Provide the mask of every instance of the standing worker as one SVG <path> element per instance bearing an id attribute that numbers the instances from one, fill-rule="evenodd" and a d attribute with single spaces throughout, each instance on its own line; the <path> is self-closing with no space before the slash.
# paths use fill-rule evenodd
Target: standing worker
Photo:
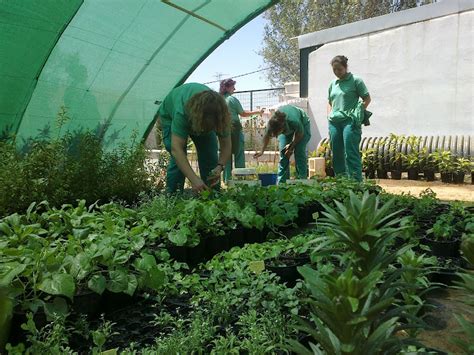
<path id="1" fill-rule="evenodd" d="M 204 85 L 196 83 L 188 83 L 173 89 L 164 99 L 157 113 L 160 121 L 163 133 L 163 139 L 166 149 L 171 155 L 170 161 L 167 170 L 167 191 L 172 193 L 178 190 L 183 190 L 185 177 L 191 182 L 192 188 L 196 193 L 214 186 L 220 187 L 220 175 L 230 157 L 231 151 L 230 124 L 230 115 L 225 101 L 221 95 Z M 194 143 L 197 151 L 200 174 L 200 179 L 193 170 L 187 158 L 187 141 L 189 136 Z M 218 139 L 220 147 L 220 155 L 218 158 Z"/>
<path id="2" fill-rule="evenodd" d="M 347 66 L 348 58 L 344 56 L 340 55 L 332 58 L 331 65 L 334 73 L 338 79 L 334 80 L 329 86 L 328 99 L 328 105 L 329 135 L 333 158 L 333 167 L 336 175 L 346 175 L 359 181 L 362 181 L 362 167 L 361 156 L 359 147 L 362 133 L 361 124 L 369 125 L 368 119 L 371 113 L 366 110 L 371 101 L 367 88 L 362 79 L 347 71 Z"/>
<path id="3" fill-rule="evenodd" d="M 308 115 L 301 109 L 292 105 L 284 105 L 277 110 L 272 116 L 268 123 L 266 132 L 263 139 L 263 146 L 261 152 L 257 152 L 253 158 L 258 158 L 262 156 L 269 142 L 272 137 L 278 137 L 280 154 L 278 173 L 278 183 L 284 183 L 290 177 L 289 160 L 293 152 L 295 156 L 297 179 L 307 179 L 308 175 L 308 166 L 307 145 L 311 137 L 310 122 Z"/>
<path id="4" fill-rule="evenodd" d="M 245 168 L 245 140 L 241 122 L 239 116 L 246 117 L 257 114 L 261 115 L 265 109 L 254 111 L 247 111 L 243 110 L 241 103 L 236 97 L 232 96 L 235 90 L 235 81 L 231 79 L 226 79 L 221 81 L 220 86 L 220 94 L 224 96 L 230 112 L 231 118 L 231 131 L 232 153 L 231 157 L 226 165 L 224 173 L 224 181 L 227 181 L 231 179 L 232 165 L 232 154 L 234 159 L 234 168 Z"/>

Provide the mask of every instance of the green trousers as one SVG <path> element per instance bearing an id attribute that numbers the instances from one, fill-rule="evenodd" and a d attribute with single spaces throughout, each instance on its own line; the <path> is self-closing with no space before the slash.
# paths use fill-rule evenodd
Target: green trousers
<path id="1" fill-rule="evenodd" d="M 329 134 L 332 153 L 333 168 L 336 176 L 346 175 L 358 181 L 362 181 L 362 167 L 361 156 L 359 147 L 361 139 L 361 128 L 354 125 L 349 119 L 341 122 L 335 122 L 329 121 Z"/>
<path id="2" fill-rule="evenodd" d="M 304 135 L 302 140 L 296 144 L 294 151 L 296 170 L 296 174 L 298 179 L 307 179 L 308 175 L 308 162 L 307 145 L 311 137 L 310 126 L 309 124 L 304 127 Z M 294 135 L 284 135 L 282 134 L 278 136 L 280 156 L 278 171 L 278 183 L 283 183 L 290 178 L 290 166 L 289 159 L 284 155 L 282 151 L 287 144 L 291 143 Z"/>
<path id="3" fill-rule="evenodd" d="M 217 137 L 215 132 L 211 132 L 203 135 L 192 135 L 190 136 L 195 145 L 197 152 L 200 175 L 201 179 L 207 184 L 207 178 L 212 169 L 216 168 L 218 161 L 218 144 Z M 166 179 L 167 187 L 167 192 L 173 193 L 184 188 L 185 177 L 177 165 L 173 156 L 170 156 L 170 161 L 167 170 L 167 175 Z M 171 127 L 167 126 L 162 127 L 163 133 L 163 141 L 166 149 L 171 155 Z M 220 190 L 220 183 L 218 183 L 215 188 Z"/>
<path id="4" fill-rule="evenodd" d="M 236 127 L 238 128 L 233 128 L 231 136 L 232 150 L 232 154 L 230 159 L 226 165 L 224 172 L 224 181 L 230 180 L 232 176 L 232 166 L 234 160 L 234 168 L 245 168 L 245 139 L 243 131 L 241 127 L 240 128 Z"/>

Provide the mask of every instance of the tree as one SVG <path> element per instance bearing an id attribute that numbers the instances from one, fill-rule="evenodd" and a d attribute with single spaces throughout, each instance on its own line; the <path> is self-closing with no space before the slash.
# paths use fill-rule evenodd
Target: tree
<path id="1" fill-rule="evenodd" d="M 438 0 L 282 0 L 265 13 L 264 17 L 267 21 L 264 30 L 263 47 L 259 54 L 263 56 L 264 61 L 269 68 L 266 72 L 267 77 L 272 85 L 279 86 L 289 81 L 297 81 L 299 76 L 299 51 L 296 37 L 307 33 L 337 26 L 418 6 L 434 2 Z"/>

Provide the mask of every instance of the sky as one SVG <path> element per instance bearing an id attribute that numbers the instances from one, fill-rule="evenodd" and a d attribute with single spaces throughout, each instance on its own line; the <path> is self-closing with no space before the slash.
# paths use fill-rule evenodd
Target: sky
<path id="1" fill-rule="evenodd" d="M 265 20 L 262 14 L 244 26 L 226 41 L 219 46 L 191 75 L 186 82 L 197 82 L 204 83 L 217 80 L 216 75 L 220 74 L 224 74 L 222 79 L 262 69 L 266 67 L 261 56 L 256 53 L 262 48 L 263 33 Z M 257 73 L 234 79 L 237 81 L 236 86 L 237 91 L 256 89 L 262 89 L 271 88 L 271 86 L 264 76 L 264 72 Z M 207 84 L 208 86 L 216 90 L 220 87 L 218 83 Z"/>

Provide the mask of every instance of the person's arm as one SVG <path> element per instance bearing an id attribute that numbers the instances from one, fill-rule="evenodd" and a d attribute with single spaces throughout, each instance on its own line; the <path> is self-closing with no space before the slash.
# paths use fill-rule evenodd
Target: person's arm
<path id="1" fill-rule="evenodd" d="M 263 145 L 261 151 L 254 154 L 254 158 L 258 158 L 262 156 L 263 155 L 265 150 L 269 143 L 271 138 L 267 131 L 263 138 Z"/>
<path id="2" fill-rule="evenodd" d="M 191 183 L 193 190 L 197 192 L 203 191 L 208 189 L 207 185 L 198 177 L 192 168 L 187 158 L 186 153 L 186 140 L 179 136 L 172 134 L 171 139 L 171 154 L 175 160 L 178 167 L 185 176 Z"/>
<path id="3" fill-rule="evenodd" d="M 211 187 L 217 184 L 226 164 L 231 157 L 231 137 L 232 136 L 228 135 L 224 137 L 219 136 L 218 139 L 219 139 L 220 153 L 217 166 L 212 170 L 208 178 L 208 181 Z"/>
<path id="4" fill-rule="evenodd" d="M 362 98 L 364 107 L 366 110 L 371 102 L 371 98 L 370 95 L 365 96 L 367 97 Z"/>
<path id="5" fill-rule="evenodd" d="M 238 114 L 243 117 L 248 117 L 254 115 L 262 115 L 264 111 L 263 107 L 261 110 L 251 111 L 242 111 L 242 112 Z"/>
<path id="6" fill-rule="evenodd" d="M 327 108 L 327 116 L 329 116 L 331 114 L 332 110 L 332 106 L 330 101 L 328 101 Z"/>

